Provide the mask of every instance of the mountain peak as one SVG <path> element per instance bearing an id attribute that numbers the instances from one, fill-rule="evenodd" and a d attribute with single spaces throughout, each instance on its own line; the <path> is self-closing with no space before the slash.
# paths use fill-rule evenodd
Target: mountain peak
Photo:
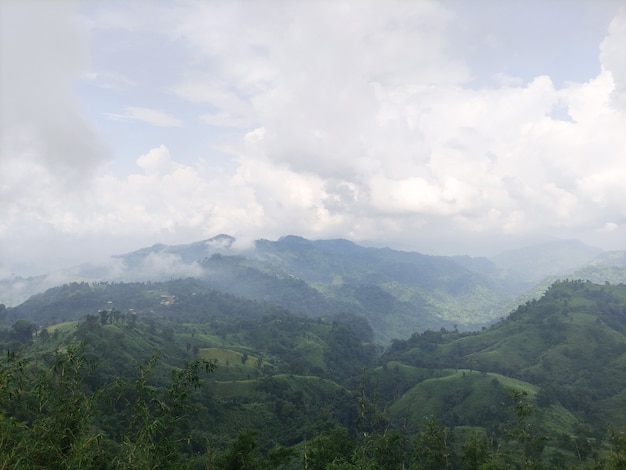
<path id="1" fill-rule="evenodd" d="M 299 244 L 297 245 L 309 244 L 312 242 L 311 241 L 300 236 L 294 235 L 288 235 L 286 236 L 280 237 L 277 242 L 278 243 L 289 244 L 294 245 Z"/>

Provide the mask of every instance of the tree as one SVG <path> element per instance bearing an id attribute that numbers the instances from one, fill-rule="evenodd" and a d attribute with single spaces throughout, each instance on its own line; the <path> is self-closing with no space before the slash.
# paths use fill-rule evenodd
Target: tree
<path id="1" fill-rule="evenodd" d="M 110 315 L 110 313 L 106 310 L 101 310 L 99 311 L 100 321 L 101 325 L 107 325 L 105 324 L 109 321 Z"/>
<path id="2" fill-rule="evenodd" d="M 260 468 L 260 460 L 255 454 L 257 446 L 257 442 L 256 438 L 258 433 L 256 430 L 249 429 L 241 432 L 235 441 L 233 441 L 227 449 L 217 459 L 217 468 L 225 470 L 252 470 Z"/>
<path id="3" fill-rule="evenodd" d="M 45 328 L 39 332 L 39 338 L 40 340 L 45 342 L 46 341 L 50 338 L 50 335 L 47 329 Z"/>
<path id="4" fill-rule="evenodd" d="M 311 442 L 310 449 L 305 451 L 304 460 L 305 468 L 316 470 L 325 470 L 329 465 L 333 464 L 348 463 L 355 449 L 355 444 L 351 438 L 347 429 L 342 427 L 336 427 L 325 434 L 319 435 Z"/>
<path id="5" fill-rule="evenodd" d="M 517 461 L 522 460 L 522 466 L 525 468 L 539 468 L 540 464 L 540 457 L 546 443 L 547 438 L 538 432 L 529 420 L 536 411 L 535 405 L 528 401 L 528 392 L 515 390 L 512 393 L 514 419 L 509 424 L 509 429 L 506 430 L 505 436 L 508 441 L 513 447 L 513 451 L 509 456 L 510 461 Z"/>
<path id="6" fill-rule="evenodd" d="M 31 341 L 33 334 L 38 330 L 35 324 L 24 320 L 20 320 L 12 325 L 12 336 L 18 341 L 25 344 Z"/>
<path id="7" fill-rule="evenodd" d="M 52 368 L 40 372 L 32 387 L 27 389 L 24 385 L 17 388 L 20 409 L 11 410 L 11 420 L 0 419 L 1 424 L 13 423 L 11 427 L 2 429 L 0 460 L 0 468 L 35 468 L 58 469 L 102 468 L 97 462 L 101 454 L 100 441 L 101 435 L 91 427 L 95 395 L 87 391 L 84 381 L 92 368 L 84 355 L 84 345 L 68 345 L 65 351 L 55 353 Z M 25 373 L 25 368 L 17 369 L 13 368 L 13 372 Z"/>
<path id="8" fill-rule="evenodd" d="M 405 460 L 407 460 L 406 450 L 407 440 L 405 436 L 395 431 L 385 433 L 374 441 L 372 453 L 376 469 L 396 469 L 405 468 Z"/>
<path id="9" fill-rule="evenodd" d="M 180 467 L 180 430 L 176 427 L 189 413 L 189 394 L 200 385 L 199 372 L 202 367 L 207 374 L 214 370 L 214 364 L 200 359 L 186 363 L 182 369 L 172 371 L 172 381 L 169 389 L 156 389 L 148 384 L 150 377 L 160 355 L 156 353 L 140 367 L 139 378 L 130 383 L 117 382 L 121 392 L 130 386 L 132 394 L 128 394 L 126 406 L 129 412 L 130 422 L 126 423 L 127 432 L 122 439 L 121 455 L 115 460 L 116 468 L 127 469 L 171 469 Z"/>
<path id="10" fill-rule="evenodd" d="M 611 447 L 609 456 L 607 462 L 604 463 L 608 465 L 605 467 L 612 470 L 625 469 L 626 467 L 626 426 L 622 432 L 616 432 L 611 430 L 610 434 L 611 442 Z"/>
<path id="11" fill-rule="evenodd" d="M 419 469 L 430 469 L 437 470 L 447 468 L 452 468 L 452 455 L 450 443 L 452 435 L 450 430 L 446 427 L 438 425 L 433 418 L 427 418 L 423 431 L 419 433 L 416 440 L 414 454 Z"/>
<path id="12" fill-rule="evenodd" d="M 463 468 L 469 470 L 480 470 L 486 463 L 490 456 L 489 446 L 487 441 L 474 433 L 470 437 L 462 446 L 462 458 Z"/>

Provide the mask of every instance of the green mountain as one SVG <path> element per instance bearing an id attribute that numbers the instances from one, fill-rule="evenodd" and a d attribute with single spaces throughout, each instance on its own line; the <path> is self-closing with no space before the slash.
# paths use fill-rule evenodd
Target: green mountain
<path id="1" fill-rule="evenodd" d="M 235 251 L 235 240 L 225 235 L 188 245 L 174 246 L 158 245 L 118 257 L 126 263 L 129 270 L 142 270 L 149 260 L 153 261 L 160 256 L 177 256 L 181 263 L 197 259 L 195 266 L 202 270 L 193 276 L 202 280 L 206 286 L 246 298 L 274 303 L 295 312 L 313 316 L 321 316 L 344 312 L 360 315 L 368 319 L 380 341 L 387 342 L 392 338 L 406 336 L 407 332 L 441 327 L 471 329 L 487 324 L 506 313 L 507 301 L 521 293 L 524 286 L 513 279 L 500 276 L 495 266 L 485 259 L 454 258 L 385 249 L 363 247 L 346 240 L 309 240 L 294 236 L 284 237 L 276 241 L 258 240 L 254 246 L 241 251 Z"/>
<path id="2" fill-rule="evenodd" d="M 620 283 L 626 278 L 624 267 L 619 265 L 620 253 L 604 254 L 588 262 L 599 251 L 577 242 L 558 242 L 502 254 L 492 259 L 463 256 L 448 257 L 360 246 L 346 240 L 308 240 L 294 236 L 286 236 L 276 241 L 260 240 L 251 245 L 241 246 L 236 239 L 227 235 L 219 235 L 213 238 L 184 245 L 158 244 L 116 257 L 101 265 L 87 264 L 61 272 L 29 279 L 16 278 L 0 280 L 0 302 L 13 306 L 26 300 L 30 293 L 67 282 L 141 282 L 191 278 L 201 280 L 206 287 L 246 298 L 270 303 L 308 316 L 331 316 L 340 312 L 364 316 L 374 329 L 377 340 L 386 343 L 395 338 L 405 338 L 410 332 L 442 328 L 468 330 L 480 328 L 504 317 L 519 304 L 540 296 L 551 283 L 564 276 L 602 282 Z M 572 275 L 574 268 L 584 266 Z"/>
<path id="3" fill-rule="evenodd" d="M 364 345 L 341 318 L 328 322 L 297 317 L 285 311 L 224 294 L 195 290 L 204 311 L 189 311 L 187 303 L 172 311 L 176 303 L 162 304 L 189 286 L 171 283 L 166 294 L 163 285 L 127 285 L 125 300 L 115 301 L 116 306 L 145 295 L 144 308 L 123 312 L 114 308 L 38 331 L 34 339 L 24 320 L 17 321 L 10 330 L 0 331 L 0 345 L 11 352 L 0 361 L 0 463 L 3 468 L 189 468 L 205 464 L 207 447 L 221 451 L 245 429 L 263 429 L 258 442 L 266 452 L 279 443 L 285 446 L 301 443 L 330 426 L 353 426 L 358 412 L 350 391 L 339 383 L 373 364 L 376 348 Z M 75 295 L 85 297 L 85 286 L 74 285 Z M 110 295 L 110 286 L 96 287 Z M 205 364 L 211 375 L 200 374 Z"/>
<path id="4" fill-rule="evenodd" d="M 462 370 L 466 373 L 496 374 L 528 383 L 528 392 L 548 407 L 556 404 L 562 406 L 579 419 L 588 423 L 621 426 L 626 422 L 626 394 L 624 388 L 626 380 L 626 286 L 598 285 L 581 281 L 566 281 L 553 284 L 542 298 L 522 305 L 502 322 L 478 333 L 460 334 L 439 331 L 417 334 L 405 341 L 395 341 L 387 353 L 387 359 L 425 368 Z"/>
<path id="5" fill-rule="evenodd" d="M 554 283 L 541 299 L 527 302 L 498 324 L 475 332 L 429 330 L 394 340 L 385 352 L 371 342 L 375 334 L 365 319 L 348 313 L 324 317 L 298 316 L 281 307 L 208 289 L 202 280 L 187 279 L 156 283 L 71 284 L 34 297 L 23 305 L 0 312 L 11 326 L 0 330 L 0 347 L 7 352 L 0 361 L 0 465 L 5 468 L 480 468 L 623 468 L 626 452 L 626 391 L 626 286 L 571 281 Z M 47 328 L 38 328 L 31 322 L 48 320 Z"/>

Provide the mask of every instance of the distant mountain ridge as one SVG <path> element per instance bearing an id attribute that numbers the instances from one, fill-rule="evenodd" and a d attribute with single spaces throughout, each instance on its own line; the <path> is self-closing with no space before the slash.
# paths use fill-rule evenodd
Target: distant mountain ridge
<path id="1" fill-rule="evenodd" d="M 159 243 L 129 253 L 113 256 L 113 258 L 122 259 L 131 265 L 144 259 L 152 254 L 170 254 L 180 257 L 180 261 L 184 263 L 189 263 L 200 260 L 207 256 L 217 253 L 223 250 L 230 250 L 236 239 L 228 235 L 221 234 L 212 238 L 186 244 L 176 245 L 167 245 Z"/>
<path id="2" fill-rule="evenodd" d="M 180 259 L 189 261 L 195 257 L 203 273 L 195 277 L 202 279 L 211 288 L 252 299 L 272 302 L 298 313 L 309 315 L 335 314 L 336 309 L 365 316 L 384 341 L 413 330 L 447 327 L 474 328 L 487 324 L 503 315 L 499 309 L 509 299 L 523 291 L 522 287 L 514 282 L 469 269 L 451 257 L 427 255 L 384 248 L 364 247 L 347 240 L 310 240 L 292 235 L 283 237 L 275 241 L 257 240 L 253 246 L 243 250 L 233 249 L 234 239 L 221 234 L 218 238 L 175 247 L 159 245 L 120 256 L 131 268 L 138 269 L 151 257 L 178 255 Z M 480 262 L 490 264 L 486 259 Z"/>
<path id="3" fill-rule="evenodd" d="M 274 241 L 261 239 L 243 246 L 232 236 L 222 234 L 212 238 L 182 245 L 157 244 L 111 258 L 110 264 L 102 266 L 84 265 L 70 270 L 68 278 L 80 281 L 96 281 L 137 282 L 192 278 L 201 281 L 205 287 L 249 299 L 270 303 L 306 316 L 330 316 L 343 312 L 365 317 L 376 332 L 377 340 L 386 342 L 393 338 L 402 338 L 413 332 L 444 327 L 474 330 L 507 316 L 519 304 L 540 296 L 550 283 L 565 276 L 550 273 L 575 273 L 570 278 L 589 279 L 598 283 L 619 283 L 626 279 L 626 257 L 623 252 L 602 253 L 579 242 L 565 241 L 504 253 L 493 260 L 486 258 L 434 256 L 385 248 L 364 247 L 345 239 L 315 240 L 289 235 Z M 44 278 L 33 279 L 41 288 L 47 285 Z M 21 286 L 28 286 L 27 280 L 18 280 Z"/>
<path id="4" fill-rule="evenodd" d="M 560 240 L 504 252 L 491 258 L 492 262 L 502 271 L 528 282 L 539 282 L 544 278 L 568 274 L 588 264 L 601 253 L 601 249 L 588 246 L 578 240 Z"/>

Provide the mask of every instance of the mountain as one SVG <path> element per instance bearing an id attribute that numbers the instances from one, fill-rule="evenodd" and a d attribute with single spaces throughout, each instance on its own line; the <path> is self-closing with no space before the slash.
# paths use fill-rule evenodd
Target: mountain
<path id="1" fill-rule="evenodd" d="M 503 252 L 490 259 L 502 272 L 531 284 L 541 281 L 545 278 L 567 274 L 590 263 L 602 250 L 588 246 L 578 240 L 560 240 Z"/>
<path id="2" fill-rule="evenodd" d="M 221 234 L 210 239 L 183 245 L 174 245 L 156 244 L 130 253 L 112 257 L 105 262 L 94 263 L 89 262 L 37 276 L 24 277 L 12 275 L 0 278 L 0 302 L 8 306 L 17 306 L 32 296 L 43 292 L 47 289 L 70 283 L 110 281 L 115 282 L 158 281 L 197 276 L 200 272 L 197 261 L 216 253 L 229 250 L 235 241 L 233 237 Z"/>
<path id="3" fill-rule="evenodd" d="M 341 384 L 347 377 L 357 376 L 374 362 L 376 348 L 360 338 L 344 323 L 353 323 L 349 317 L 324 320 L 294 316 L 285 310 L 205 289 L 193 280 L 145 284 L 73 284 L 34 298 L 43 311 L 72 316 L 82 308 L 92 312 L 75 320 L 51 325 L 34 333 L 18 326 L 0 330 L 0 349 L 10 351 L 0 359 L 0 462 L 7 468 L 48 468 L 73 468 L 70 455 L 81 454 L 77 468 L 205 468 L 208 464 L 191 464 L 202 460 L 208 445 L 220 450 L 247 428 L 263 429 L 263 448 L 298 444 L 332 425 L 350 426 L 356 421 L 357 409 L 350 391 Z M 152 464 L 137 464 L 139 456 L 152 459 Z M 210 377 L 202 373 L 198 366 L 206 364 Z M 95 462 L 92 452 L 108 457 Z M 182 462 L 178 461 L 180 450 L 188 457 Z M 238 465 L 217 468 L 242 468 Z M 11 398 L 18 392 L 21 399 Z"/>
<path id="4" fill-rule="evenodd" d="M 366 317 L 374 329 L 378 340 L 388 342 L 391 338 L 404 336 L 411 331 L 456 326 L 461 329 L 476 328 L 489 323 L 503 315 L 503 307 L 509 299 L 522 292 L 519 283 L 499 276 L 492 265 L 490 273 L 483 270 L 490 262 L 484 259 L 477 262 L 483 271 L 451 257 L 433 256 L 395 250 L 363 247 L 346 240 L 309 240 L 295 236 L 286 236 L 276 241 L 260 240 L 244 251 L 236 251 L 233 238 L 222 235 L 218 238 L 188 245 L 172 246 L 158 245 L 118 257 L 133 269 L 144 270 L 147 263 L 152 263 L 160 257 L 178 256 L 181 263 L 201 269 L 194 277 L 203 281 L 209 287 L 255 300 L 270 302 L 301 314 L 320 316 L 344 311 Z"/>
<path id="5" fill-rule="evenodd" d="M 231 251 L 235 238 L 224 234 L 220 234 L 210 239 L 194 242 L 189 244 L 175 245 L 156 244 L 150 247 L 143 248 L 130 253 L 114 256 L 113 259 L 123 259 L 128 269 L 139 268 L 152 256 L 165 257 L 169 255 L 181 263 L 188 264 L 201 260 L 206 257 L 224 251 Z"/>
<path id="6" fill-rule="evenodd" d="M 394 340 L 384 352 L 372 343 L 373 332 L 363 320 L 350 314 L 316 318 L 292 314 L 283 308 L 209 289 L 200 278 L 150 283 L 78 283 L 55 288 L 3 313 L 12 319 L 47 314 L 49 319 L 87 315 L 38 329 L 24 320 L 0 331 L 0 348 L 10 351 L 0 359 L 0 461 L 7 467 L 73 468 L 296 468 L 550 468 L 623 469 L 626 446 L 626 392 L 626 286 L 570 281 L 555 282 L 540 299 L 521 305 L 503 321 L 475 332 L 429 330 Z"/>
<path id="7" fill-rule="evenodd" d="M 593 259 L 589 264 L 591 266 L 610 266 L 626 268 L 626 251 L 608 251 L 600 254 Z"/>
<path id="8" fill-rule="evenodd" d="M 295 236 L 285 236 L 275 241 L 261 240 L 243 247 L 234 237 L 222 234 L 210 239 L 182 245 L 157 244 L 129 253 L 116 256 L 104 265 L 83 265 L 30 283 L 20 280 L 6 285 L 7 299 L 16 299 L 16 291 L 23 297 L 28 291 L 27 285 L 43 287 L 62 283 L 71 279 L 90 282 L 98 281 L 137 282 L 192 278 L 201 281 L 204 287 L 283 307 L 295 313 L 318 317 L 327 317 L 342 312 L 365 317 L 374 329 L 377 341 L 387 343 L 394 338 L 405 338 L 414 331 L 441 328 L 471 330 L 490 324 L 505 316 L 519 304 L 540 296 L 558 274 L 546 277 L 550 273 L 572 273 L 571 269 L 589 263 L 574 274 L 598 282 L 604 277 L 611 282 L 623 280 L 620 253 L 592 258 L 598 250 L 570 241 L 549 244 L 506 253 L 490 259 L 465 256 L 433 256 L 384 248 L 363 247 L 347 240 L 309 240 Z M 15 304 L 3 299 L 9 305 Z"/>
<path id="9" fill-rule="evenodd" d="M 501 376 L 527 383 L 528 392 L 536 396 L 541 405 L 548 408 L 554 404 L 565 409 L 577 419 L 598 425 L 622 426 L 626 421 L 626 394 L 623 387 L 626 377 L 626 285 L 598 285 L 581 281 L 563 281 L 553 284 L 541 298 L 519 306 L 510 316 L 494 326 L 476 333 L 460 334 L 445 332 L 428 332 L 414 335 L 407 340 L 394 342 L 387 354 L 387 359 L 418 367 L 433 369 L 476 371 L 502 381 Z"/>
<path id="10" fill-rule="evenodd" d="M 588 263 L 584 266 L 572 271 L 566 271 L 559 275 L 550 275 L 545 277 L 528 288 L 528 290 L 521 295 L 516 297 L 510 301 L 508 310 L 512 311 L 519 305 L 524 304 L 530 301 L 539 299 L 549 288 L 552 284 L 558 281 L 571 280 L 577 280 L 588 281 L 597 284 L 626 284 L 626 251 L 608 251 L 600 254 L 595 257 Z"/>
<path id="11" fill-rule="evenodd" d="M 602 253 L 594 258 L 589 264 L 575 271 L 569 278 L 576 279 L 588 280 L 595 283 L 602 284 L 606 283 L 615 284 L 626 283 L 626 251 L 611 251 Z"/>

